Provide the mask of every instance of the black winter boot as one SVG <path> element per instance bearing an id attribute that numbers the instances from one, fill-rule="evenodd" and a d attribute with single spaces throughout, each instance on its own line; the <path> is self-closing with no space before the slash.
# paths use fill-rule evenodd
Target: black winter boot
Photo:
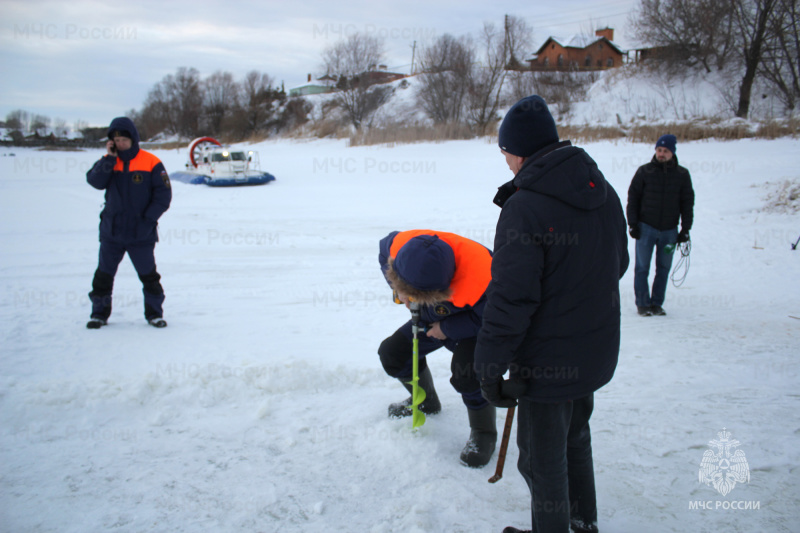
<path id="1" fill-rule="evenodd" d="M 427 367 L 420 373 L 418 384 L 426 393 L 426 398 L 419 406 L 419 410 L 427 415 L 436 414 L 441 411 L 441 404 L 434 387 L 432 375 L 429 368 Z M 403 401 L 390 404 L 388 408 L 388 416 L 391 418 L 400 418 L 407 417 L 412 415 L 412 398 L 410 397 Z M 412 391 L 412 385 L 403 380 L 399 380 L 410 394 Z"/>
<path id="2" fill-rule="evenodd" d="M 469 439 L 462 451 L 460 457 L 462 463 L 469 467 L 477 468 L 485 466 L 490 460 L 495 449 L 497 439 L 496 418 L 496 408 L 490 404 L 479 410 L 468 409 L 469 422 L 471 430 Z"/>
<path id="3" fill-rule="evenodd" d="M 107 324 L 107 322 L 104 318 L 100 317 L 96 317 L 92 316 L 85 326 L 89 329 L 99 329 Z"/>
<path id="4" fill-rule="evenodd" d="M 570 519 L 570 531 L 573 533 L 598 533 L 598 528 L 596 522 L 591 523 L 587 523 L 581 520 L 577 519 Z"/>

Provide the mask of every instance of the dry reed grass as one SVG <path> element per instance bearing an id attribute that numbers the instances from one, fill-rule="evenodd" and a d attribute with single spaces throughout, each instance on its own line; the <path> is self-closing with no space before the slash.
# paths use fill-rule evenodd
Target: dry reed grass
<path id="1" fill-rule="evenodd" d="M 690 122 L 672 123 L 653 125 L 637 125 L 625 128 L 621 127 L 593 126 L 573 126 L 559 127 L 560 136 L 580 142 L 588 142 L 602 140 L 626 139 L 635 142 L 655 143 L 662 134 L 669 132 L 683 142 L 708 139 L 725 140 L 736 140 L 748 138 L 773 139 L 784 137 L 797 137 L 800 133 L 800 121 L 793 119 L 779 122 L 775 121 L 759 123 L 755 129 L 751 124 L 743 122 L 724 123 L 720 120 L 706 119 Z"/>
<path id="2" fill-rule="evenodd" d="M 407 144 L 425 142 L 443 142 L 451 140 L 463 140 L 475 138 L 474 134 L 466 125 L 460 124 L 410 125 L 397 124 L 378 128 L 363 129 L 349 136 L 349 146 L 363 146 L 381 144 L 393 145 L 398 144 Z"/>
<path id="3" fill-rule="evenodd" d="M 748 138 L 771 139 L 800 136 L 800 119 L 763 122 L 756 125 L 744 122 L 726 122 L 712 118 L 686 122 L 651 125 L 614 126 L 570 125 L 558 125 L 559 137 L 578 143 L 625 139 L 634 142 L 655 143 L 660 136 L 667 132 L 675 135 L 682 142 L 708 139 L 725 140 L 735 140 Z M 334 119 L 325 119 L 314 122 L 309 122 L 282 134 L 280 138 L 299 139 L 332 138 L 337 139 L 348 139 L 348 146 L 390 145 L 429 142 L 437 143 L 453 140 L 466 140 L 478 137 L 467 125 L 455 123 L 429 125 L 397 123 L 375 127 L 366 127 L 354 132 L 350 126 Z M 144 148 L 175 149 L 187 147 L 185 141 L 162 143 L 142 143 Z M 266 134 L 256 134 L 244 140 L 248 144 L 255 144 L 273 137 Z M 497 135 L 497 123 L 482 137 L 493 143 Z M 219 139 L 224 145 L 225 139 Z"/>
<path id="4" fill-rule="evenodd" d="M 86 148 L 82 147 L 66 146 L 45 146 L 37 149 L 37 151 L 48 151 L 71 152 L 79 152 L 86 151 Z"/>
<path id="5" fill-rule="evenodd" d="M 625 139 L 635 142 L 655 143 L 660 136 L 667 132 L 674 134 L 682 142 L 707 139 L 728 140 L 735 140 L 747 138 L 770 139 L 800 136 L 800 120 L 794 119 L 782 121 L 763 122 L 754 127 L 751 123 L 739 122 L 724 122 L 712 118 L 690 122 L 653 125 L 638 125 L 627 127 L 582 125 L 584 126 L 564 125 L 558 126 L 560 138 L 580 143 Z M 364 129 L 349 136 L 351 146 L 361 146 L 379 144 L 403 144 L 423 142 L 442 142 L 450 140 L 462 140 L 476 137 L 467 126 L 455 124 L 437 125 L 431 126 L 398 124 L 390 127 Z M 489 139 L 496 138 L 496 126 L 484 136 Z"/>

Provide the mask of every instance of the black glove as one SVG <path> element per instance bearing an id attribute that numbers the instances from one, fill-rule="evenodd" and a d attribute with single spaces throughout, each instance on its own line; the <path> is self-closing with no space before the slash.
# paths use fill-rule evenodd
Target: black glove
<path id="1" fill-rule="evenodd" d="M 481 394 L 488 402 L 496 407 L 505 408 L 515 407 L 517 404 L 516 398 L 520 395 L 519 386 L 511 386 L 510 382 L 499 379 L 495 381 L 485 381 L 481 382 Z"/>
<path id="2" fill-rule="evenodd" d="M 630 236 L 634 239 L 639 239 L 641 235 L 640 227 L 637 225 L 635 226 L 630 227 L 629 232 Z"/>
<path id="3" fill-rule="evenodd" d="M 690 240 L 689 232 L 690 231 L 686 229 L 682 229 L 679 233 L 677 239 L 677 243 L 684 243 Z"/>

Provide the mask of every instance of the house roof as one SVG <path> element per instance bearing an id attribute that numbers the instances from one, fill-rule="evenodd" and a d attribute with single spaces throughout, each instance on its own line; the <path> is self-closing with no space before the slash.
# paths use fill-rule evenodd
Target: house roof
<path id="1" fill-rule="evenodd" d="M 551 41 L 556 43 L 565 48 L 569 48 L 584 49 L 600 41 L 604 41 L 615 50 L 621 54 L 625 53 L 620 47 L 613 42 L 602 36 L 591 36 L 583 34 L 576 34 L 566 39 L 562 39 L 551 35 L 537 50 L 533 55 L 534 57 L 541 53 Z"/>

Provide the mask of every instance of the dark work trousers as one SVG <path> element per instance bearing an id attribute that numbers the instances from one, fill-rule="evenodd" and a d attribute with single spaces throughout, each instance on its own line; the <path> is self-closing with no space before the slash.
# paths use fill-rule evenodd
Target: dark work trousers
<path id="1" fill-rule="evenodd" d="M 419 346 L 419 373 L 423 371 L 428 367 L 426 356 L 432 352 L 442 347 L 447 347 L 452 353 L 450 382 L 454 389 L 461 394 L 464 404 L 471 409 L 481 409 L 488 404 L 480 392 L 480 385 L 473 368 L 476 337 L 455 341 L 451 340 L 443 341 L 428 336 L 422 330 L 418 334 Z M 412 375 L 413 337 L 410 320 L 393 334 L 382 342 L 378 351 L 383 367 L 389 376 L 393 377 L 405 382 L 411 381 Z"/>
<path id="2" fill-rule="evenodd" d="M 596 496 L 589 422 L 593 409 L 593 394 L 577 400 L 553 403 L 533 402 L 523 398 L 519 400 L 517 438 L 519 450 L 518 468 L 528 485 L 531 493 L 532 533 L 566 532 L 570 532 L 570 519 L 592 524 L 597 522 Z"/>
<path id="3" fill-rule="evenodd" d="M 154 253 L 155 243 L 127 244 L 105 241 L 101 241 L 99 255 L 99 262 L 92 284 L 92 290 L 89 294 L 92 304 L 92 316 L 107 320 L 112 310 L 112 295 L 114 279 L 119 265 L 126 251 L 143 285 L 144 305 L 144 313 L 147 320 L 163 316 L 163 304 L 165 297 L 156 268 Z"/>

